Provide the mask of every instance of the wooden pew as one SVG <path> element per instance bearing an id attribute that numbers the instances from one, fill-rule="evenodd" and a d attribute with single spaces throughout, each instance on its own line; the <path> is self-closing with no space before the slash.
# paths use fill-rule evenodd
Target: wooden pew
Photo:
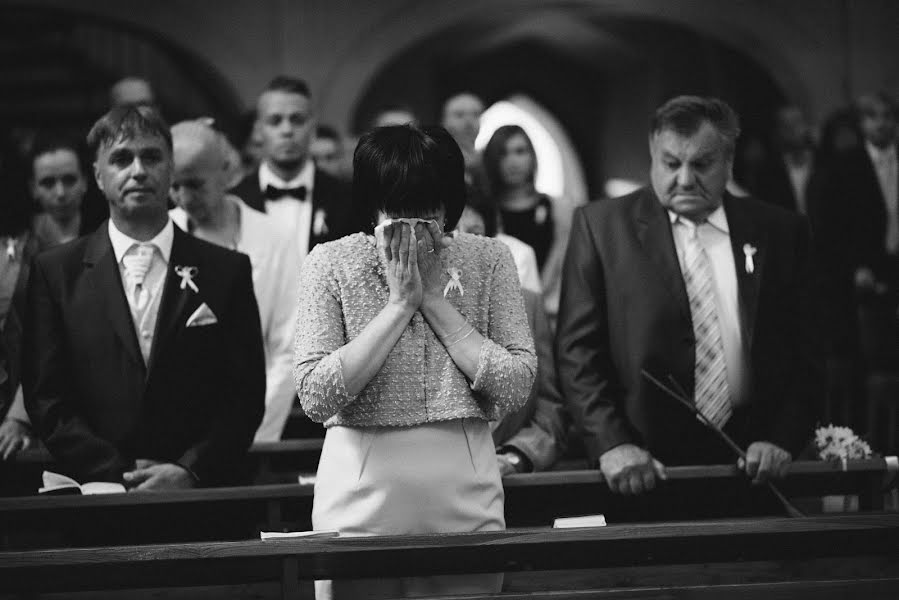
<path id="1" fill-rule="evenodd" d="M 6 592 L 73 592 L 79 590 L 153 588 L 279 582 L 283 598 L 295 598 L 300 589 L 299 580 L 474 573 L 588 570 L 594 576 L 581 582 L 611 582 L 578 589 L 531 590 L 542 595 L 513 597 L 565 598 L 586 597 L 664 598 L 793 598 L 798 597 L 843 598 L 847 592 L 866 598 L 899 598 L 899 514 L 843 515 L 795 519 L 780 518 L 626 525 L 570 530 L 530 529 L 443 535 L 230 542 L 0 552 L 0 581 Z M 622 569 L 635 574 L 634 579 L 614 579 Z"/>
<path id="2" fill-rule="evenodd" d="M 314 473 L 317 468 L 323 443 L 323 438 L 310 438 L 254 443 L 249 450 L 246 463 L 241 469 L 251 474 L 249 480 L 259 484 L 289 483 L 297 482 L 297 473 Z M 45 470 L 54 471 L 55 459 L 43 445 L 39 445 L 18 453 L 14 459 L 8 462 L 0 461 L 0 496 L 29 495 L 41 486 L 41 473 Z"/>
<path id="3" fill-rule="evenodd" d="M 82 496 L 37 496 L 0 498 L 0 549 L 199 541 L 237 540 L 258 536 L 259 530 L 310 530 L 313 486 L 293 483 L 244 487 L 199 489 L 186 491 Z M 514 475 L 505 478 L 507 527 L 549 526 L 556 517 L 602 512 L 603 494 L 608 494 L 599 472 L 592 470 Z M 783 489 L 806 493 L 852 493 L 881 486 L 888 467 L 885 458 L 865 461 L 848 461 L 845 473 L 839 463 L 797 462 L 791 466 L 790 475 L 782 484 Z M 744 477 L 735 467 L 726 465 L 670 467 L 669 480 L 687 485 L 697 481 L 719 480 L 726 483 Z"/>

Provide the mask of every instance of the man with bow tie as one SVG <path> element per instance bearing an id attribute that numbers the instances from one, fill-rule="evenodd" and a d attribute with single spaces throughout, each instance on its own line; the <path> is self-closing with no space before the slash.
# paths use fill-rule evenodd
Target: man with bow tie
<path id="1" fill-rule="evenodd" d="M 24 376 L 25 404 L 36 430 L 65 473 L 80 481 L 114 481 L 134 490 L 171 489 L 222 484 L 239 479 L 238 468 L 262 416 L 265 390 L 265 367 L 259 318 L 248 257 L 194 238 L 174 227 L 166 209 L 172 177 L 172 139 L 168 126 L 151 106 L 116 107 L 96 122 L 87 139 L 95 156 L 94 173 L 110 207 L 110 219 L 92 234 L 37 256 L 29 279 Z"/>
<path id="2" fill-rule="evenodd" d="M 650 128 L 651 186 L 625 196 L 592 204 L 577 211 L 566 256 L 557 334 L 558 372 L 564 395 L 582 432 L 589 457 L 597 463 L 611 491 L 631 498 L 610 500 L 629 517 L 671 518 L 739 514 L 774 508 L 771 497 L 755 498 L 748 488 L 728 495 L 715 488 L 690 499 L 669 495 L 673 484 L 664 482 L 666 465 L 735 463 L 738 456 L 689 410 L 650 381 L 645 372 L 681 393 L 694 408 L 746 449 L 745 472 L 756 483 L 784 475 L 789 462 L 811 437 L 822 368 L 815 347 L 808 289 L 810 280 L 809 237 L 804 217 L 750 198 L 735 198 L 726 193 L 739 126 L 734 110 L 718 99 L 683 96 L 670 100 L 656 111 Z"/>
<path id="3" fill-rule="evenodd" d="M 317 125 L 308 85 L 302 80 L 280 75 L 271 81 L 258 99 L 255 131 L 262 143 L 262 160 L 259 169 L 245 178 L 231 191 L 250 207 L 273 216 L 276 221 L 289 225 L 296 240 L 301 261 L 316 244 L 336 239 L 354 231 L 349 209 L 349 192 L 347 186 L 332 176 L 315 167 L 309 149 Z"/>

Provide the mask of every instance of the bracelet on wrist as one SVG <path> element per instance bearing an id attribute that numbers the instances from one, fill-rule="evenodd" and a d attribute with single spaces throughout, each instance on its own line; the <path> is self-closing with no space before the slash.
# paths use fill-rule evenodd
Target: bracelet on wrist
<path id="1" fill-rule="evenodd" d="M 445 348 L 449 348 L 454 345 L 462 341 L 474 333 L 475 329 L 472 325 L 466 334 L 462 336 L 451 343 L 445 344 Z"/>
<path id="2" fill-rule="evenodd" d="M 442 336 L 438 336 L 441 342 L 445 343 L 453 337 L 463 331 L 468 324 L 469 323 L 465 322 L 455 331 L 448 334 Z"/>

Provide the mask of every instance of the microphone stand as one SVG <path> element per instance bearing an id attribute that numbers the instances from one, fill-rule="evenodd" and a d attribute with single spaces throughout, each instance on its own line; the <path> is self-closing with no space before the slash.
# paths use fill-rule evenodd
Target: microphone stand
<path id="1" fill-rule="evenodd" d="M 733 439 L 719 427 L 712 422 L 703 414 L 687 399 L 687 395 L 683 389 L 673 377 L 669 374 L 668 379 L 674 389 L 659 380 L 644 369 L 641 369 L 641 374 L 662 391 L 679 402 L 695 415 L 699 421 L 718 435 L 745 463 L 746 457 L 745 451 L 737 445 Z M 773 482 L 766 480 L 766 484 L 781 503 L 789 516 L 794 517 L 802 517 L 806 516 L 788 500 Z"/>

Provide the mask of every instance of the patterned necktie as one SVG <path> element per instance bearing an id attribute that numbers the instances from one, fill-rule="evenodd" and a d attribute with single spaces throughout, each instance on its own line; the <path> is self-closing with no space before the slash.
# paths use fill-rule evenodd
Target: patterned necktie
<path id="1" fill-rule="evenodd" d="M 125 277 L 130 289 L 130 294 L 134 307 L 139 311 L 145 307 L 149 299 L 149 294 L 143 285 L 147 274 L 151 267 L 155 246 L 147 244 L 133 244 L 122 260 L 125 270 Z"/>
<path id="2" fill-rule="evenodd" d="M 690 304 L 695 340 L 695 402 L 697 409 L 718 427 L 723 427 L 732 414 L 728 385 L 724 348 L 718 320 L 711 266 L 707 253 L 698 236 L 698 226 L 683 220 L 689 231 L 684 251 L 684 281 Z"/>

